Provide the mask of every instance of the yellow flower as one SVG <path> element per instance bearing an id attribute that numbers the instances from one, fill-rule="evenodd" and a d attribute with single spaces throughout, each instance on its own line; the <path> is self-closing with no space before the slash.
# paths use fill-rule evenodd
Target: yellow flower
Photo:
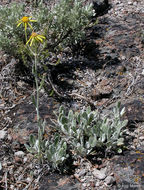
<path id="1" fill-rule="evenodd" d="M 33 42 L 36 41 L 43 43 L 43 40 L 46 39 L 43 35 L 40 35 L 34 32 L 33 31 L 29 39 L 26 44 L 28 44 L 30 41 L 30 46 L 32 46 Z"/>
<path id="2" fill-rule="evenodd" d="M 25 17 L 21 17 L 23 18 L 19 20 L 17 26 L 18 28 L 23 22 L 23 25 L 26 31 L 27 28 L 27 24 L 31 29 L 33 29 L 30 23 L 28 22 L 38 22 L 35 20 L 31 20 L 32 17 L 23 16 Z"/>

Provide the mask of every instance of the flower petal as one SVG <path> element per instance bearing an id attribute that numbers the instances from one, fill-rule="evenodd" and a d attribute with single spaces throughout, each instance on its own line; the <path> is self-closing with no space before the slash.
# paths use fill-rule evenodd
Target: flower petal
<path id="1" fill-rule="evenodd" d="M 18 27 L 23 23 L 21 22 L 17 24 L 17 28 Z"/>
<path id="2" fill-rule="evenodd" d="M 28 20 L 31 22 L 37 22 L 37 20 Z"/>
<path id="3" fill-rule="evenodd" d="M 32 38 L 30 45 L 31 47 L 34 40 L 34 38 Z"/>
<path id="4" fill-rule="evenodd" d="M 28 23 L 29 27 L 32 29 L 33 29 L 31 25 Z"/>
<path id="5" fill-rule="evenodd" d="M 41 38 L 46 39 L 46 37 L 42 35 L 37 35 Z"/>
<path id="6" fill-rule="evenodd" d="M 35 38 L 37 39 L 41 42 L 43 42 L 43 41 L 39 36 L 39 35 Z"/>
<path id="7" fill-rule="evenodd" d="M 32 37 L 32 35 L 26 43 L 26 45 L 31 41 Z"/>

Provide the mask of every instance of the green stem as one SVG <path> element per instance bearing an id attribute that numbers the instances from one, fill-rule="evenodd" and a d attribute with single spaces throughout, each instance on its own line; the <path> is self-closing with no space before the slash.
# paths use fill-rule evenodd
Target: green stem
<path id="1" fill-rule="evenodd" d="M 25 37 L 27 43 L 27 31 L 25 29 Z"/>
<path id="2" fill-rule="evenodd" d="M 37 67 L 37 54 L 35 54 L 34 59 L 35 72 L 35 76 L 36 90 L 36 106 L 37 118 L 38 124 L 39 122 L 40 117 L 39 114 L 39 89 L 38 80 Z"/>

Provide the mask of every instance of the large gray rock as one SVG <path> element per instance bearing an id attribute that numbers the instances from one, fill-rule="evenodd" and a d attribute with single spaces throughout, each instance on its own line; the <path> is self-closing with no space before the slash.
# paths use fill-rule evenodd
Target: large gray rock
<path id="1" fill-rule="evenodd" d="M 93 174 L 95 177 L 101 180 L 105 179 L 106 177 L 106 169 L 100 169 L 102 170 L 94 169 Z"/>
<path id="2" fill-rule="evenodd" d="M 112 176 L 107 176 L 105 179 L 105 183 L 108 185 L 110 185 L 114 183 L 115 182 L 115 178 Z"/>

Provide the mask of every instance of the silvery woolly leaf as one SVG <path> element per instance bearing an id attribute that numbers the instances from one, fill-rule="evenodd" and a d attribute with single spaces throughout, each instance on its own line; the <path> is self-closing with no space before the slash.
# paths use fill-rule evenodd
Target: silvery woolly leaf
<path id="1" fill-rule="evenodd" d="M 61 112 L 58 117 L 58 123 L 61 124 L 61 119 L 63 116 L 63 114 Z"/>
<path id="2" fill-rule="evenodd" d="M 68 133 L 68 129 L 67 125 L 61 125 L 60 128 L 61 126 L 61 130 L 66 136 Z"/>
<path id="3" fill-rule="evenodd" d="M 93 137 L 92 135 L 89 139 L 89 145 L 94 148 L 95 147 L 97 143 L 97 138 L 95 134 Z"/>
<path id="4" fill-rule="evenodd" d="M 124 138 L 119 138 L 117 141 L 117 146 L 122 146 L 124 143 Z"/>
<path id="5" fill-rule="evenodd" d="M 92 142 L 86 142 L 85 144 L 85 148 L 88 149 L 89 149 L 91 145 L 89 144 Z"/>
<path id="6" fill-rule="evenodd" d="M 105 133 L 103 133 L 101 137 L 101 141 L 104 142 L 106 138 Z"/>
<path id="7" fill-rule="evenodd" d="M 94 114 L 92 112 L 90 115 L 89 113 L 88 120 L 88 124 L 89 124 L 93 121 L 94 117 Z"/>
<path id="8" fill-rule="evenodd" d="M 77 119 L 78 123 L 82 122 L 81 121 L 81 117 L 80 114 L 78 114 Z"/>
<path id="9" fill-rule="evenodd" d="M 55 152 L 55 149 L 54 144 L 51 144 L 49 147 L 49 151 L 52 156 Z"/>
<path id="10" fill-rule="evenodd" d="M 120 111 L 120 116 L 123 116 L 125 112 L 125 107 L 121 109 L 123 110 Z"/>
<path id="11" fill-rule="evenodd" d="M 74 119 L 73 115 L 73 111 L 71 109 L 68 114 L 68 119 L 72 121 Z"/>
<path id="12" fill-rule="evenodd" d="M 30 145 L 33 146 L 34 145 L 36 141 L 36 138 L 32 133 L 29 138 Z"/>
<path id="13" fill-rule="evenodd" d="M 121 104 L 120 100 L 117 104 L 117 108 L 120 109 Z"/>
<path id="14" fill-rule="evenodd" d="M 125 120 L 121 122 L 121 124 L 124 128 L 128 123 L 128 120 Z"/>
<path id="15" fill-rule="evenodd" d="M 61 123 L 64 125 L 68 123 L 68 119 L 67 118 L 63 116 L 62 118 L 61 116 Z"/>
<path id="16" fill-rule="evenodd" d="M 82 113 L 82 117 L 86 120 L 88 119 L 87 114 L 85 111 Z"/>
<path id="17" fill-rule="evenodd" d="M 60 158 L 64 157 L 66 152 L 65 153 L 65 149 L 61 148 L 58 153 L 58 155 Z"/>
<path id="18" fill-rule="evenodd" d="M 54 145 L 56 148 L 59 142 L 60 137 L 59 136 L 57 133 L 54 137 Z"/>
<path id="19" fill-rule="evenodd" d="M 48 161 L 52 161 L 52 156 L 51 152 L 47 151 L 47 157 Z"/>
<path id="20" fill-rule="evenodd" d="M 62 163 L 66 158 L 67 157 L 62 157 L 61 159 Z"/>
<path id="21" fill-rule="evenodd" d="M 63 142 L 63 147 L 66 152 L 67 149 L 67 143 L 65 142 Z"/>
<path id="22" fill-rule="evenodd" d="M 40 146 L 39 148 L 40 143 L 38 139 L 36 139 L 36 141 L 34 145 L 34 149 L 38 151 L 39 151 Z"/>
<path id="23" fill-rule="evenodd" d="M 87 109 L 86 110 L 87 115 L 88 114 L 91 113 L 91 107 L 89 105 Z"/>
<path id="24" fill-rule="evenodd" d="M 71 123 L 72 128 L 74 129 L 75 128 L 76 130 L 76 119 L 73 119 Z"/>
<path id="25" fill-rule="evenodd" d="M 27 149 L 28 152 L 31 152 L 31 147 L 26 144 L 24 144 L 26 149 Z"/>
<path id="26" fill-rule="evenodd" d="M 59 111 L 59 113 L 62 113 L 62 115 L 65 110 L 63 106 L 60 106 Z"/>

